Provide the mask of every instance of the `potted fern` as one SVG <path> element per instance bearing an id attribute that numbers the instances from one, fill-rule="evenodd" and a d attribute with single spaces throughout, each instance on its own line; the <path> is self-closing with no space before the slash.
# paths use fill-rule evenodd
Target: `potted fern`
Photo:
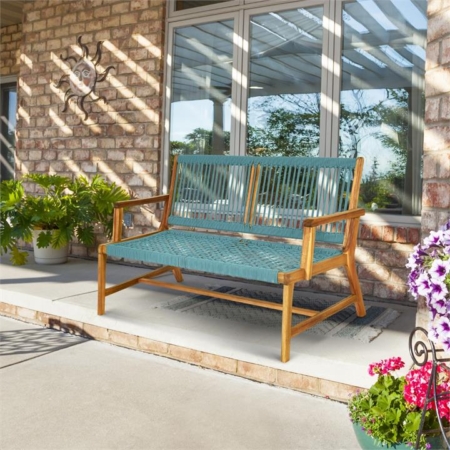
<path id="1" fill-rule="evenodd" d="M 112 230 L 112 213 L 115 202 L 128 199 L 129 195 L 125 190 L 113 183 L 108 182 L 98 175 L 89 180 L 84 177 L 78 177 L 73 181 L 66 176 L 46 174 L 30 174 L 19 180 L 3 180 L 0 189 L 0 254 L 10 252 L 12 264 L 18 265 L 25 264 L 27 260 L 27 252 L 19 250 L 19 241 L 34 242 L 36 263 L 55 263 L 67 261 L 67 246 L 74 237 L 85 246 L 93 246 L 95 242 L 95 225 L 100 224 L 104 227 L 105 234 L 110 237 Z M 31 194 L 25 191 L 24 182 L 35 183 L 38 188 L 39 194 Z M 41 249 L 57 251 L 55 256 L 36 256 Z"/>

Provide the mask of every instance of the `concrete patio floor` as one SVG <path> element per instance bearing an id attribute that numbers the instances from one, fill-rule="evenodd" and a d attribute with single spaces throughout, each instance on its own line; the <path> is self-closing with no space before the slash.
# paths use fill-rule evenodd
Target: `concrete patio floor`
<path id="1" fill-rule="evenodd" d="M 5 450 L 323 450 L 357 450 L 359 447 L 348 416 L 346 405 L 303 393 L 255 382 L 161 357 L 78 337 L 0 316 L 0 449 Z"/>
<path id="2" fill-rule="evenodd" d="M 401 356 L 409 364 L 408 337 L 415 324 L 416 304 L 410 303 L 402 304 L 375 299 L 365 299 L 372 305 L 387 306 L 400 312 L 400 316 L 375 339 L 369 343 L 343 338 L 301 334 L 293 338 L 291 346 L 291 360 L 287 363 L 280 362 L 280 329 L 177 312 L 157 307 L 184 294 L 148 286 L 136 285 L 106 298 L 106 315 L 98 316 L 96 312 L 97 294 L 97 261 L 71 258 L 66 265 L 36 265 L 30 252 L 29 263 L 19 267 L 12 266 L 6 256 L 1 259 L 0 314 L 28 322 L 61 329 L 118 345 L 160 355 L 255 380 L 345 401 L 350 393 L 360 388 L 369 387 L 374 381 L 366 371 L 369 363 L 393 356 Z M 186 283 L 202 287 L 228 285 L 258 290 L 270 290 L 282 293 L 280 288 L 192 275 L 185 275 Z M 149 269 L 109 263 L 108 268 L 108 282 L 116 283 L 148 271 Z M 172 274 L 160 278 L 172 281 Z"/>

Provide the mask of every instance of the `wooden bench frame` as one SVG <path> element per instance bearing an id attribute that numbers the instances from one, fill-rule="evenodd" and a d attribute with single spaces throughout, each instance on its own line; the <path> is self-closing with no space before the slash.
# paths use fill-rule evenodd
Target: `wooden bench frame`
<path id="1" fill-rule="evenodd" d="M 172 205 L 177 166 L 177 158 L 175 158 L 169 194 L 156 196 L 151 198 L 137 199 L 119 202 L 114 207 L 114 224 L 112 242 L 100 245 L 98 252 L 98 315 L 105 314 L 105 297 L 140 283 L 196 294 L 204 295 L 245 304 L 282 311 L 281 336 L 281 362 L 287 362 L 290 358 L 290 346 L 291 338 L 353 304 L 355 305 L 357 316 L 362 318 L 366 313 L 356 268 L 355 253 L 360 217 L 365 214 L 364 209 L 357 207 L 359 191 L 362 176 L 363 158 L 356 158 L 351 193 L 347 211 L 304 219 L 301 260 L 298 269 L 288 272 L 280 272 L 278 276 L 278 284 L 283 285 L 282 304 L 275 303 L 184 285 L 181 268 L 169 265 L 160 267 L 145 274 L 110 287 L 106 287 L 107 246 L 116 243 L 137 240 L 163 232 L 170 228 L 168 220 Z M 295 283 L 304 280 L 309 280 L 314 276 L 339 267 L 344 268 L 349 280 L 350 295 L 322 311 L 293 307 L 293 294 Z M 166 204 L 159 229 L 149 233 L 122 239 L 123 210 L 127 208 L 160 203 Z M 335 223 L 339 221 L 346 221 L 342 247 L 342 251 L 339 255 L 314 263 L 313 258 L 316 243 L 316 230 L 324 225 Z M 158 280 L 154 278 L 171 271 L 177 283 L 172 283 Z M 292 327 L 292 313 L 308 316 L 306 320 Z"/>

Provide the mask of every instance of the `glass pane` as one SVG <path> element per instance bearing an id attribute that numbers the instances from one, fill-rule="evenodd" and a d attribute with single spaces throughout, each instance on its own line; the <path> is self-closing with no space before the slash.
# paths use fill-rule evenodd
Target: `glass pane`
<path id="1" fill-rule="evenodd" d="M 213 5 L 225 2 L 226 0 L 177 0 L 176 3 L 176 11 L 184 10 L 194 8 L 210 5 Z"/>
<path id="2" fill-rule="evenodd" d="M 16 115 L 17 101 L 16 86 L 1 86 L 1 144 L 0 167 L 0 180 L 14 179 L 15 141 Z"/>
<path id="3" fill-rule="evenodd" d="M 250 25 L 250 61 L 247 136 L 247 153 L 259 155 L 276 155 L 317 156 L 319 151 L 320 121 L 320 106 L 323 28 L 322 21 L 323 7 L 301 8 L 285 11 L 253 16 Z"/>
<path id="4" fill-rule="evenodd" d="M 220 154 L 229 153 L 230 141 L 232 68 L 233 62 L 233 20 L 203 24 L 176 29 L 174 39 L 170 131 L 170 146 L 171 154 Z"/>
<path id="5" fill-rule="evenodd" d="M 349 157 L 364 156 L 365 166 L 361 192 L 361 201 L 369 211 L 400 214 L 420 214 L 421 180 L 421 157 L 423 148 L 424 78 L 426 34 L 426 0 L 361 0 L 344 5 L 343 28 L 342 79 L 340 133 L 340 156 Z"/>

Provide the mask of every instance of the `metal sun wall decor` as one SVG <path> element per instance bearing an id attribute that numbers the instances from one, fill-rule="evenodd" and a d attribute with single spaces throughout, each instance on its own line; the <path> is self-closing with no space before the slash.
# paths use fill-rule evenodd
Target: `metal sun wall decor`
<path id="1" fill-rule="evenodd" d="M 74 63 L 69 73 L 62 76 L 58 83 L 54 83 L 55 88 L 59 88 L 65 83 L 70 84 L 65 94 L 64 100 L 65 104 L 62 112 L 66 112 L 71 99 L 77 97 L 76 101 L 79 107 L 85 114 L 83 120 L 86 120 L 88 116 L 84 103 L 86 98 L 93 93 L 92 102 L 94 103 L 102 100 L 107 104 L 107 100 L 104 96 L 100 96 L 95 92 L 96 84 L 105 80 L 111 68 L 115 70 L 114 66 L 109 66 L 99 75 L 97 71 L 97 67 L 100 62 L 102 55 L 101 48 L 103 41 L 98 41 L 95 54 L 91 59 L 89 56 L 89 50 L 87 46 L 81 42 L 82 36 L 77 37 L 78 45 L 82 52 L 82 56 L 78 58 L 74 56 L 69 56 L 65 58 L 60 54 L 61 60 L 65 62 Z"/>

